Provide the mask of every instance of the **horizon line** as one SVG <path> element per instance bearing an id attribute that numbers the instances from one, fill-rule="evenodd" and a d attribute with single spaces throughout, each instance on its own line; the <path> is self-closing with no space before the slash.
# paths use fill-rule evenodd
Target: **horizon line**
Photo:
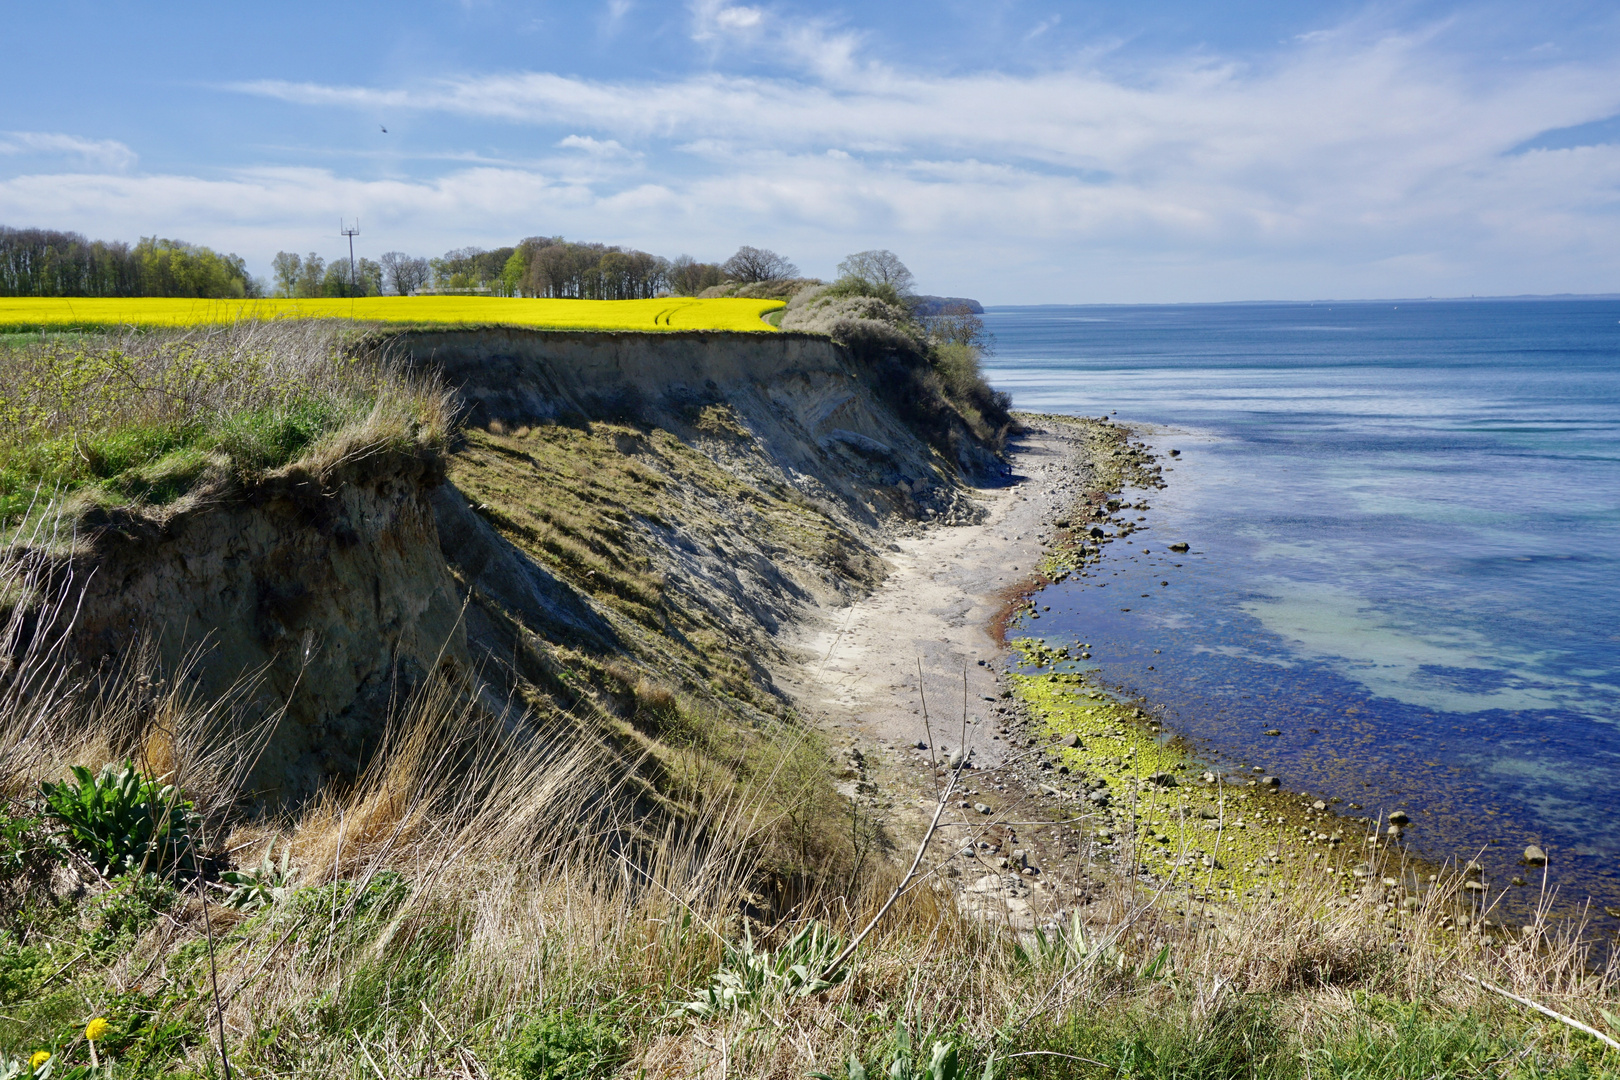
<path id="1" fill-rule="evenodd" d="M 1379 304 L 1512 301 L 1620 300 L 1620 292 L 1580 293 L 1479 295 L 1444 297 L 1332 298 L 1304 300 L 1256 299 L 1252 300 L 1131 302 L 1121 301 L 1097 302 L 1053 302 L 1028 304 L 980 303 L 986 308 L 1025 308 L 1059 306 L 1066 307 L 1156 307 L 1189 306 L 1290 305 L 1313 306 L 1323 304 Z"/>

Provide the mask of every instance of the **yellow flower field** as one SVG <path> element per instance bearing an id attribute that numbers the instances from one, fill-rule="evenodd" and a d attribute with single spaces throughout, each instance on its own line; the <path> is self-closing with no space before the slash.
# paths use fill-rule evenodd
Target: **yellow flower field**
<path id="1" fill-rule="evenodd" d="M 774 331 L 763 316 L 785 305 L 780 300 L 678 298 L 614 301 L 445 296 L 252 300 L 0 298 L 0 331 L 91 329 L 123 326 L 174 327 L 231 323 L 246 319 L 315 318 L 424 325 L 502 325 L 538 328 L 613 331 Z"/>

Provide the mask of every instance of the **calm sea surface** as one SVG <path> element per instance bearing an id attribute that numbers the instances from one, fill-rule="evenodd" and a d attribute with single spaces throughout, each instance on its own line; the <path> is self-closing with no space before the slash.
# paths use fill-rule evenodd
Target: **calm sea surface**
<path id="1" fill-rule="evenodd" d="M 1109 546 L 1100 573 L 1046 590 L 1052 613 L 1029 625 L 1051 641 L 1087 641 L 1105 679 L 1163 704 L 1168 722 L 1229 768 L 1263 765 L 1292 789 L 1361 805 L 1363 815 L 1402 807 L 1413 815 L 1412 846 L 1433 857 L 1482 855 L 1492 878 L 1505 884 L 1527 842 L 1547 848 L 1563 897 L 1620 906 L 1620 300 L 1003 308 L 985 314 L 997 347 L 986 374 L 1023 409 L 1114 417 L 1133 424 L 1162 455 L 1169 488 L 1147 493 L 1146 531 Z M 1193 545 L 1185 556 L 1165 550 L 1178 539 Z"/>

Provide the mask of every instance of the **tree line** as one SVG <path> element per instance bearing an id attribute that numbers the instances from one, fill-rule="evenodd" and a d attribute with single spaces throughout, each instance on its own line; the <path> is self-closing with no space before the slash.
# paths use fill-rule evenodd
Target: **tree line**
<path id="1" fill-rule="evenodd" d="M 248 271 L 242 258 L 178 240 L 146 237 L 134 245 L 116 241 L 92 241 L 76 232 L 0 226 L 0 297 L 156 297 L 247 298 L 262 295 L 261 285 Z"/>
<path id="2" fill-rule="evenodd" d="M 464 247 L 430 259 L 391 250 L 377 261 L 358 259 L 352 281 L 347 258 L 327 263 L 314 253 L 303 257 L 282 251 L 273 259 L 274 296 L 412 295 L 423 292 L 527 297 L 615 300 L 652 298 L 664 295 L 693 295 L 729 282 L 749 283 L 796 276 L 795 264 L 774 252 L 745 245 L 724 263 L 703 263 L 685 255 L 672 259 L 621 246 L 572 241 L 555 236 L 527 238 L 516 245 L 491 249 Z"/>
<path id="3" fill-rule="evenodd" d="M 93 241 L 76 232 L 0 227 L 0 296 L 249 298 L 267 295 L 298 298 L 438 293 L 615 300 L 701 294 L 705 290 L 732 283 L 746 284 L 796 277 L 798 270 L 791 261 L 772 251 L 745 245 L 723 263 L 707 263 L 685 255 L 672 259 L 621 246 L 568 240 L 560 236 L 530 237 L 515 245 L 491 250 L 467 246 L 430 259 L 392 250 L 378 259 L 341 257 L 328 260 L 316 251 L 304 255 L 280 250 L 272 261 L 270 282 L 252 276 L 241 257 L 178 240 L 147 237 L 132 245 L 117 241 Z"/>

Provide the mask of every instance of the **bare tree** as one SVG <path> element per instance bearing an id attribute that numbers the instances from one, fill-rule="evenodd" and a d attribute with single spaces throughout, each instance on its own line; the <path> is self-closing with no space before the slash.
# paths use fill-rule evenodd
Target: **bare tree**
<path id="1" fill-rule="evenodd" d="M 426 259 L 411 257 L 402 252 L 392 251 L 381 256 L 380 261 L 382 288 L 385 292 L 406 297 L 426 286 L 431 269 Z"/>
<path id="2" fill-rule="evenodd" d="M 965 304 L 955 304 L 946 306 L 935 314 L 922 318 L 931 338 L 937 343 L 970 346 L 984 353 L 993 352 L 993 339 L 984 326 L 983 319 Z"/>
<path id="3" fill-rule="evenodd" d="M 410 260 L 408 264 L 408 275 L 403 278 L 409 285 L 409 293 L 414 293 L 427 287 L 431 274 L 431 267 L 428 259 L 424 257 L 417 257 Z"/>
<path id="4" fill-rule="evenodd" d="M 681 255 L 672 261 L 667 275 L 669 290 L 678 295 L 695 296 L 710 287 L 722 284 L 726 278 L 723 269 L 717 264 L 700 263 L 688 255 Z"/>
<path id="5" fill-rule="evenodd" d="M 785 279 L 797 276 L 798 268 L 786 258 L 772 251 L 744 245 L 729 259 L 721 267 L 732 280 L 747 283 Z"/>
<path id="6" fill-rule="evenodd" d="M 837 266 L 841 277 L 853 277 L 865 280 L 874 284 L 889 285 L 902 294 L 909 293 L 914 285 L 914 278 L 911 272 L 893 252 L 886 249 L 864 251 L 850 255 Z"/>
<path id="7" fill-rule="evenodd" d="M 402 266 L 409 261 L 409 256 L 402 252 L 396 251 L 390 251 L 380 256 L 379 262 L 382 269 L 384 292 L 397 295 L 406 295 L 405 289 L 401 288 L 400 275 Z"/>

